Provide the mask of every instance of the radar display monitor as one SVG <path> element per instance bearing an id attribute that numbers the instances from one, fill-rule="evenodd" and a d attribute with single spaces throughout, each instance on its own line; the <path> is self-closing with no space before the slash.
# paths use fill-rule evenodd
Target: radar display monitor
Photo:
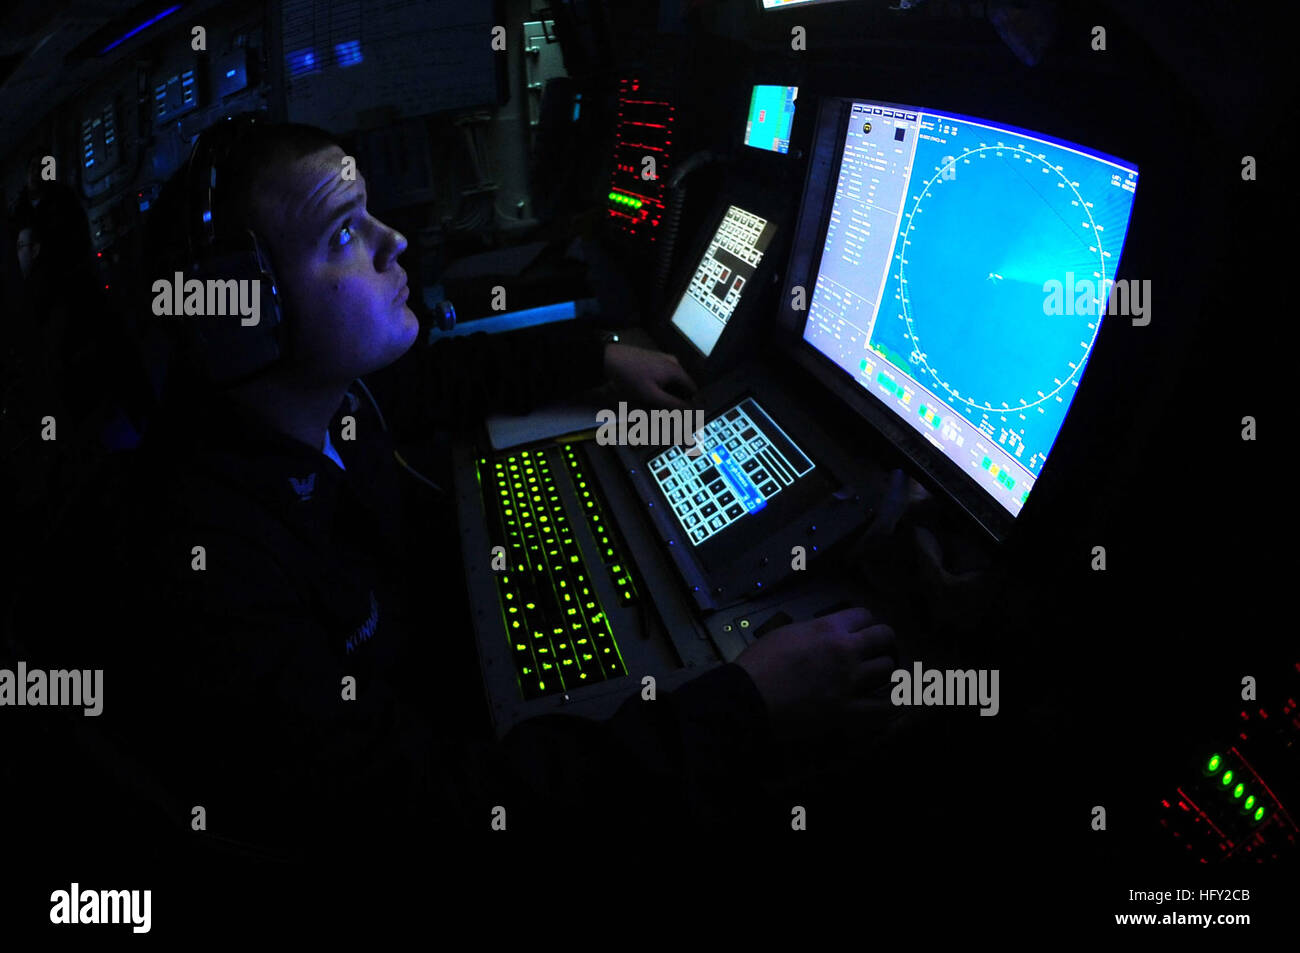
<path id="1" fill-rule="evenodd" d="M 1069 410 L 1105 316 L 1140 306 L 1137 289 L 1115 279 L 1137 188 L 1138 166 L 1091 149 L 1014 127 L 940 111 L 876 102 L 841 100 L 837 132 L 818 132 L 829 156 L 826 204 L 802 214 L 820 218 L 819 234 L 802 222 L 798 238 L 808 236 L 812 250 L 804 274 L 813 288 L 801 336 L 806 343 L 841 369 L 885 416 L 904 425 L 897 438 L 934 457 L 914 438 L 918 435 L 953 466 L 926 466 L 942 482 L 959 483 L 958 469 L 976 485 L 948 490 L 1017 517 L 1034 488 Z"/>
<path id="2" fill-rule="evenodd" d="M 671 317 L 671 323 L 703 357 L 708 357 L 719 340 L 776 232 L 776 225 L 767 219 L 734 205 L 729 205 L 694 274 Z"/>
<path id="3" fill-rule="evenodd" d="M 798 87 L 771 85 L 755 85 L 752 92 L 744 139 L 744 145 L 783 154 L 789 153 L 791 131 L 794 120 Z"/>

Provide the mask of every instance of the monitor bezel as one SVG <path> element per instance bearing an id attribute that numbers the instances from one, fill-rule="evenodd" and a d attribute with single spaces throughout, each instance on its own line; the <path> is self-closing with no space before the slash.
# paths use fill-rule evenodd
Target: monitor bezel
<path id="1" fill-rule="evenodd" d="M 755 336 L 759 335 L 781 265 L 786 261 L 794 219 L 788 208 L 765 193 L 763 189 L 743 183 L 737 183 L 723 188 L 713 197 L 704 222 L 708 224 L 690 241 L 684 263 L 670 287 L 654 324 L 656 338 L 671 352 L 675 354 L 688 373 L 701 380 L 711 379 L 740 361 L 756 344 Z M 706 356 L 672 320 L 676 310 L 729 207 L 733 205 L 766 219 L 777 227 L 771 245 L 764 254 L 736 308 L 710 353 Z"/>
<path id="2" fill-rule="evenodd" d="M 791 238 L 791 251 L 776 322 L 777 334 L 794 361 L 878 431 L 912 463 L 927 484 L 959 506 L 995 541 L 1004 542 L 1023 521 L 1036 496 L 1032 493 L 1017 516 L 1002 506 L 958 464 L 936 449 L 871 392 L 803 337 L 822 255 L 843 154 L 843 145 L 853 104 L 863 102 L 920 113 L 928 111 L 975 123 L 994 123 L 1031 136 L 1129 166 L 1137 171 L 1137 163 L 1041 132 L 1035 132 L 998 119 L 973 117 L 938 106 L 921 107 L 862 96 L 821 96 L 811 146 L 803 196 Z M 1069 425 L 1079 396 L 1076 392 L 1052 446 L 1058 446 Z M 796 286 L 805 288 L 805 307 L 797 312 L 792 306 Z M 1117 281 L 1127 274 L 1122 243 L 1115 275 Z M 1128 224 L 1130 233 L 1139 208 L 1136 192 Z M 1045 464 L 1034 483 L 1036 488 L 1053 470 Z"/>

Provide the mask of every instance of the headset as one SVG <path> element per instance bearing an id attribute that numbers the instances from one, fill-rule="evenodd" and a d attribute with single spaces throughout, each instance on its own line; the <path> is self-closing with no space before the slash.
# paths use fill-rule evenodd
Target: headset
<path id="1" fill-rule="evenodd" d="M 245 113 L 217 123 L 198 134 L 182 173 L 184 237 L 187 260 L 184 278 L 206 281 L 246 280 L 259 282 L 259 322 L 247 326 L 235 315 L 208 315 L 188 318 L 190 357 L 198 371 L 213 385 L 230 385 L 254 376 L 281 360 L 286 350 L 288 332 L 285 310 L 271 263 L 256 234 L 250 228 L 237 235 L 220 231 L 214 217 L 219 191 L 225 184 L 221 178 L 232 152 L 268 125 L 261 113 Z"/>

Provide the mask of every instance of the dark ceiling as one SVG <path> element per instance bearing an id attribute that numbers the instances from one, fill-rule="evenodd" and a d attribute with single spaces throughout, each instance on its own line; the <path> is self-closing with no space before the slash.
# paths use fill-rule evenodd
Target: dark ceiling
<path id="1" fill-rule="evenodd" d="M 989 0 L 989 6 L 1030 6 L 1083 10 L 1103 24 L 1113 19 L 1132 28 L 1212 112 L 1214 125 L 1238 133 L 1281 119 L 1271 113 L 1294 96 L 1295 84 L 1283 71 L 1292 61 L 1285 48 L 1293 34 L 1260 11 L 1225 0 L 1152 0 L 1136 5 L 1125 2 L 1076 4 L 1061 0 Z M 0 4 L 0 158 L 6 158 L 55 106 L 95 82 L 111 62 L 128 57 L 153 40 L 150 30 L 120 46 L 107 57 L 78 58 L 77 49 L 102 30 L 121 29 L 147 6 L 138 0 L 42 0 L 38 2 Z M 222 0 L 175 0 L 183 5 L 175 19 L 191 20 Z M 743 3 L 751 0 L 717 0 L 721 3 Z"/>
<path id="2" fill-rule="evenodd" d="M 100 31 L 128 21 L 137 26 L 131 14 L 143 6 L 139 0 L 42 0 L 34 3 L 0 4 L 0 158 L 8 155 L 54 107 L 98 79 L 107 65 L 129 55 L 152 39 L 149 30 L 120 46 L 105 58 L 78 59 L 73 55 L 80 45 Z M 218 0 L 195 0 L 181 3 L 177 16 L 191 18 L 218 4 Z"/>

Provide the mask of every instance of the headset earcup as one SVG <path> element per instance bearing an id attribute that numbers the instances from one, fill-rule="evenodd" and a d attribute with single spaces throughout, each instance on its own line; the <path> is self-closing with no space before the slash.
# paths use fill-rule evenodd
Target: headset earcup
<path id="1" fill-rule="evenodd" d="M 249 377 L 279 361 L 284 352 L 284 322 L 278 289 L 273 276 L 252 251 L 217 255 L 185 273 L 185 291 L 202 293 L 202 314 L 180 315 L 176 319 L 186 322 L 192 362 L 209 383 L 217 385 L 229 384 Z M 183 294 L 182 301 L 190 300 L 190 294 Z"/>

